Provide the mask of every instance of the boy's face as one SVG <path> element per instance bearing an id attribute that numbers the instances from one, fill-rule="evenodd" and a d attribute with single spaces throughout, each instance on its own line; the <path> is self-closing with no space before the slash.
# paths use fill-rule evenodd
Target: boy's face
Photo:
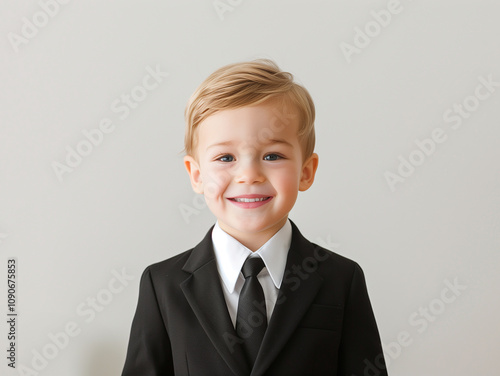
<path id="1" fill-rule="evenodd" d="M 319 158 L 315 153 L 304 162 L 301 146 L 297 135 L 298 127 L 298 117 L 281 112 L 272 102 L 263 104 L 220 111 L 206 118 L 199 126 L 196 150 L 196 158 L 187 155 L 184 160 L 195 192 L 204 194 L 208 207 L 217 218 L 222 229 L 239 240 L 249 236 L 270 237 L 283 226 L 298 196 L 298 191 L 305 191 L 312 185 Z"/>

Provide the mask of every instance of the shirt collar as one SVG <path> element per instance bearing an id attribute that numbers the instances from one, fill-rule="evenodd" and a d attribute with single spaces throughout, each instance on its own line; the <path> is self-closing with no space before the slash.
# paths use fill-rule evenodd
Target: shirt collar
<path id="1" fill-rule="evenodd" d="M 276 288 L 280 288 L 282 281 L 288 253 L 290 247 L 292 234 L 292 227 L 288 219 L 285 224 L 280 230 L 255 252 L 253 252 L 227 233 L 221 229 L 217 221 L 212 232 L 212 240 L 218 268 L 219 274 L 229 293 L 233 293 L 237 281 L 242 267 L 245 261 L 249 256 L 253 257 L 260 256 L 263 260 L 267 270 Z"/>

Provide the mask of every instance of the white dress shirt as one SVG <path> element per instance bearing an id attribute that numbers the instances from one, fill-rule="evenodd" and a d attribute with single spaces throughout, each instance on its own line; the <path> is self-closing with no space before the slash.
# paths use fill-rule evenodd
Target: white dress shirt
<path id="1" fill-rule="evenodd" d="M 241 269 L 247 257 L 256 257 L 260 256 L 263 260 L 265 266 L 258 276 L 258 279 L 262 286 L 266 302 L 266 307 L 268 322 L 270 320 L 282 281 L 288 253 L 290 247 L 292 234 L 292 228 L 289 220 L 287 220 L 284 226 L 270 239 L 256 251 L 253 252 L 220 228 L 217 221 L 212 232 L 212 240 L 219 274 L 227 307 L 234 327 L 236 323 L 237 310 L 239 295 L 244 283 L 244 278 L 241 272 Z"/>

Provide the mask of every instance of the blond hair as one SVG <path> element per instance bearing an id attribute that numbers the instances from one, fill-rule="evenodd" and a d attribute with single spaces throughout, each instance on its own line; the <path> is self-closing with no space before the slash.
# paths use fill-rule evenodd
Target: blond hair
<path id="1" fill-rule="evenodd" d="M 232 109 L 252 105 L 256 105 L 268 100 L 281 98 L 285 106 L 291 105 L 297 114 L 299 119 L 298 137 L 301 144 L 304 160 L 313 153 L 315 144 L 315 133 L 314 129 L 315 111 L 313 100 L 306 89 L 293 81 L 293 75 L 287 72 L 283 72 L 273 61 L 265 59 L 253 60 L 255 61 L 236 63 L 227 65 L 215 71 L 198 87 L 189 100 L 185 110 L 186 129 L 185 136 L 185 153 L 193 156 L 196 146 L 196 137 L 197 129 L 201 122 L 211 115 L 223 110 Z"/>

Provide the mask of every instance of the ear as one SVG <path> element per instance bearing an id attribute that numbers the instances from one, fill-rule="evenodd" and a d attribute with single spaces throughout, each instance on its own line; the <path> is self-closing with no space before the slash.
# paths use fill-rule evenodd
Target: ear
<path id="1" fill-rule="evenodd" d="M 184 158 L 184 164 L 187 171 L 189 175 L 191 183 L 193 189 L 196 193 L 203 194 L 203 184 L 201 175 L 201 171 L 198 162 L 191 156 L 187 154 Z"/>
<path id="2" fill-rule="evenodd" d="M 319 163 L 319 159 L 318 154 L 314 153 L 303 163 L 301 176 L 299 184 L 299 191 L 305 191 L 310 188 L 314 181 L 315 175 Z"/>

